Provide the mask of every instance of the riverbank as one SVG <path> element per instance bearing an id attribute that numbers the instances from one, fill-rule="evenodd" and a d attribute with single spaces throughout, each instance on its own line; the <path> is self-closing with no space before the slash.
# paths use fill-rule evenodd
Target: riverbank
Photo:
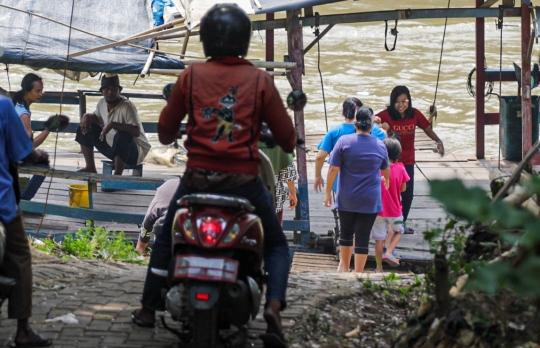
<path id="1" fill-rule="evenodd" d="M 160 348 L 179 347 L 177 338 L 165 329 L 159 321 L 156 329 L 142 329 L 131 323 L 131 312 L 139 307 L 146 270 L 145 266 L 73 259 L 64 261 L 34 249 L 32 249 L 34 278 L 32 327 L 42 334 L 54 340 L 54 348 L 93 347 L 127 347 L 132 348 L 153 347 Z M 309 313 L 316 305 L 329 298 L 341 298 L 349 296 L 363 287 L 356 274 L 351 273 L 347 274 L 332 272 L 304 272 L 298 273 L 293 270 L 289 279 L 288 292 L 288 307 L 283 313 L 283 323 L 286 336 L 296 341 L 295 326 L 302 316 Z M 16 321 L 6 319 L 6 306 L 1 316 L 0 335 L 0 346 L 8 344 L 16 326 Z M 266 325 L 260 313 L 250 325 L 249 336 L 252 347 L 262 348 L 262 342 L 257 338 L 259 334 L 264 332 Z M 359 276 L 377 283 L 382 283 L 382 276 L 366 273 Z M 403 281 L 409 283 L 415 278 L 411 275 L 403 275 Z M 175 327 L 175 323 L 169 318 L 168 323 Z"/>

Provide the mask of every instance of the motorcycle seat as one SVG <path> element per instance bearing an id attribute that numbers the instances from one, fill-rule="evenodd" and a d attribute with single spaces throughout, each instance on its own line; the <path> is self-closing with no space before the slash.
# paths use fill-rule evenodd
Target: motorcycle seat
<path id="1" fill-rule="evenodd" d="M 181 206 L 198 205 L 207 205 L 224 207 L 236 209 L 240 209 L 246 211 L 251 212 L 255 211 L 255 207 L 246 199 L 241 197 L 213 194 L 190 194 L 192 195 L 187 195 L 178 200 L 177 204 Z"/>

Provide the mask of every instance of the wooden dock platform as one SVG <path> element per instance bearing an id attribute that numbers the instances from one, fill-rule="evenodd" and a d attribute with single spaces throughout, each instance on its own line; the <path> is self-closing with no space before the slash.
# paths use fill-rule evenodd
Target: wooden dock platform
<path id="1" fill-rule="evenodd" d="M 489 189 L 489 172 L 486 168 L 492 166 L 484 160 L 479 161 L 472 155 L 450 153 L 443 157 L 434 152 L 435 144 L 420 130 L 416 138 L 416 155 L 417 165 L 415 173 L 415 196 L 409 218 L 409 225 L 416 230 L 414 234 L 404 236 L 397 250 L 399 256 L 411 259 L 423 259 L 430 258 L 428 245 L 424 242 L 422 232 L 434 226 L 441 225 L 445 217 L 443 209 L 429 195 L 429 180 L 440 179 L 461 178 L 467 185 L 478 186 Z M 313 187 L 316 149 L 316 145 L 322 138 L 323 134 L 311 134 L 306 137 L 309 199 L 310 223 L 310 230 L 320 236 L 321 243 L 327 237 L 328 231 L 334 229 L 335 223 L 331 210 L 323 205 L 324 194 L 314 192 Z M 93 195 L 95 209 L 144 214 L 155 192 L 151 190 L 123 190 L 112 192 L 101 192 L 98 185 L 98 192 Z M 41 214 L 25 213 L 25 225 L 27 230 L 32 231 L 40 230 L 40 236 L 45 236 L 51 233 L 57 235 L 76 231 L 85 225 L 85 220 L 51 215 L 47 215 L 42 219 Z M 49 204 L 68 205 L 68 185 L 72 183 L 83 183 L 72 180 L 54 178 L 51 185 L 48 177 L 32 201 L 44 202 L 48 199 Z M 81 153 L 63 152 L 56 155 L 55 169 L 75 171 L 85 163 Z M 183 174 L 184 167 L 171 167 L 147 163 L 144 168 L 144 177 L 171 178 Z M 96 225 L 115 231 L 124 231 L 129 238 L 136 239 L 139 233 L 139 225 L 94 221 Z M 285 210 L 284 219 L 294 219 L 294 211 Z M 102 156 L 96 152 L 96 161 L 99 173 Z M 293 241 L 293 232 L 287 230 L 286 234 L 289 240 Z M 326 163 L 322 172 L 325 177 L 328 168 Z M 505 167 L 509 166 L 508 162 L 504 161 Z M 54 158 L 51 152 L 51 163 Z M 123 175 L 131 175 L 129 171 Z"/>

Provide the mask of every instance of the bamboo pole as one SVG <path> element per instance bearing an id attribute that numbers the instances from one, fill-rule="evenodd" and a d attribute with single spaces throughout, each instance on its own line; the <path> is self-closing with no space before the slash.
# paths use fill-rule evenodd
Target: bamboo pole
<path id="1" fill-rule="evenodd" d="M 130 36 L 126 38 L 128 39 L 144 35 L 149 33 L 161 31 L 164 29 L 168 29 L 178 24 L 182 24 L 186 20 L 183 18 L 177 20 L 149 29 Z"/>
<path id="2" fill-rule="evenodd" d="M 154 69 L 150 68 L 148 71 L 148 73 L 153 74 L 172 75 L 177 75 L 181 74 L 184 70 L 185 69 Z"/>
<path id="3" fill-rule="evenodd" d="M 187 29 L 189 30 L 186 30 L 185 36 L 182 47 L 181 52 L 181 53 L 180 57 L 183 58 L 185 57 L 185 54 L 187 50 L 187 47 L 189 40 L 191 32 L 191 30 Z"/>
<path id="4" fill-rule="evenodd" d="M 182 38 L 186 36 L 186 33 L 181 33 L 177 34 L 170 34 L 156 37 L 154 40 L 158 40 L 160 41 L 172 39 Z M 196 31 L 192 31 L 190 32 L 190 36 L 197 36 L 201 33 L 198 30 Z"/>
<path id="5" fill-rule="evenodd" d="M 155 55 L 155 52 L 150 52 L 147 61 L 144 66 L 139 76 L 142 78 L 144 78 L 147 74 L 153 60 Z"/>
<path id="6" fill-rule="evenodd" d="M 250 61 L 255 67 L 262 68 L 294 69 L 297 67 L 295 62 L 270 62 Z M 148 73 L 168 75 L 178 75 L 182 73 L 184 69 L 153 69 L 148 69 Z M 206 61 L 200 60 L 187 60 L 183 62 L 185 66 L 196 63 L 202 63 Z M 283 76 L 285 72 L 273 72 L 272 76 Z"/>
<path id="7" fill-rule="evenodd" d="M 68 55 L 68 58 L 72 58 L 103 50 L 129 44 L 133 42 L 140 41 L 153 38 L 165 32 L 171 33 L 176 32 L 182 30 L 186 30 L 186 26 L 181 26 L 181 27 L 169 29 L 162 31 L 158 33 L 151 33 L 133 38 L 129 38 L 116 41 L 109 44 L 103 45 L 89 49 L 76 52 Z"/>
<path id="8" fill-rule="evenodd" d="M 255 61 L 251 61 L 250 59 L 250 63 L 255 66 L 261 68 L 267 68 L 288 69 L 293 69 L 297 68 L 297 63 L 295 62 L 275 62 Z M 201 62 L 204 62 L 204 60 L 183 60 L 184 65 L 188 65 Z"/>
<path id="9" fill-rule="evenodd" d="M 530 160 L 537 154 L 540 148 L 540 140 L 537 140 L 536 142 L 530 150 L 524 157 L 511 177 L 498 192 L 491 202 L 495 202 L 501 198 L 507 193 L 511 186 L 515 184 L 519 179 L 523 170 L 527 165 Z"/>

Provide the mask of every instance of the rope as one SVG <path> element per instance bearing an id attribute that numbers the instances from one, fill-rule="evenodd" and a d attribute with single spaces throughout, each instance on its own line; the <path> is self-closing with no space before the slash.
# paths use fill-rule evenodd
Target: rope
<path id="1" fill-rule="evenodd" d="M 321 89 L 322 93 L 325 118 L 326 131 L 328 132 L 329 127 L 328 126 L 328 121 L 326 103 L 325 99 L 324 84 L 322 74 L 320 67 L 320 40 L 318 40 L 317 43 L 317 49 L 318 53 L 317 58 L 317 66 L 320 78 L 321 84 Z M 317 26 L 314 31 L 315 36 L 319 37 L 319 29 Z"/>
<path id="2" fill-rule="evenodd" d="M 68 45 L 64 70 L 61 92 L 60 97 L 59 114 L 63 113 L 62 112 L 62 104 L 63 100 L 66 77 L 66 73 L 68 65 L 69 59 L 70 47 L 72 28 L 73 16 L 74 10 L 75 0 L 72 0 L 72 7 L 70 21 L 69 26 Z M 43 211 L 38 228 L 32 240 L 37 239 L 41 230 L 46 210 L 48 205 L 48 201 L 54 175 L 54 170 L 52 173 L 47 190 L 45 202 Z M 48 169 L 54 168 L 56 163 L 57 151 L 59 132 L 56 132 L 53 160 L 53 165 Z"/>
<path id="3" fill-rule="evenodd" d="M 474 98 L 476 97 L 475 88 L 472 84 L 472 76 L 475 72 L 477 68 L 473 68 L 470 72 L 467 78 L 467 90 L 469 94 L 470 95 Z M 494 82 L 492 81 L 486 81 L 485 84 L 485 92 L 484 97 L 488 97 L 487 100 L 489 100 L 489 98 L 493 93 L 492 93 L 494 86 Z M 488 69 L 487 65 L 485 60 L 484 69 Z"/>
<path id="4" fill-rule="evenodd" d="M 440 55 L 438 72 L 436 86 L 434 97 L 433 105 L 434 107 L 436 103 L 436 99 L 438 88 L 440 73 L 441 69 L 443 52 L 444 46 L 445 37 L 447 25 L 448 17 L 446 17 L 445 20 L 443 35 Z M 450 8 L 450 4 L 451 0 L 448 1 L 448 6 L 446 7 Z"/>
<path id="5" fill-rule="evenodd" d="M 10 93 L 11 91 L 10 77 L 9 74 L 9 65 L 7 64 L 5 64 L 6 68 L 5 69 L 7 77 L 8 84 L 9 88 Z"/>
<path id="6" fill-rule="evenodd" d="M 429 183 L 430 181 L 430 180 L 426 175 L 421 169 L 415 161 L 415 165 L 416 167 L 425 178 Z"/>

